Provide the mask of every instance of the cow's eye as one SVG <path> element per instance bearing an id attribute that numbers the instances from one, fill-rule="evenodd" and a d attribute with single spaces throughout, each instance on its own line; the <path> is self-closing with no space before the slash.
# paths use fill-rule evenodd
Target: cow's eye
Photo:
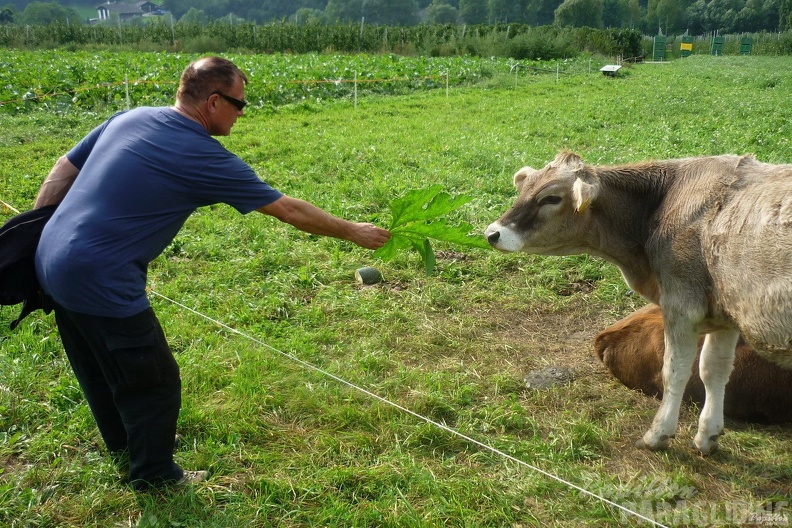
<path id="1" fill-rule="evenodd" d="M 556 195 L 550 195 L 541 199 L 538 203 L 539 206 L 547 205 L 550 204 L 550 205 L 557 204 L 561 202 L 561 197 Z"/>

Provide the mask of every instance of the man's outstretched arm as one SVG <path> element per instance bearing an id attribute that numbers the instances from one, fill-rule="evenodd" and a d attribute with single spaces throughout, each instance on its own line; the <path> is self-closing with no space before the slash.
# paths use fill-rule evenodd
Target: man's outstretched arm
<path id="1" fill-rule="evenodd" d="M 351 241 L 357 245 L 369 249 L 377 249 L 386 243 L 390 237 L 390 233 L 386 230 L 368 223 L 355 223 L 337 217 L 305 201 L 284 195 L 274 202 L 256 210 L 262 213 L 272 216 L 301 230 L 312 234 L 328 236 Z"/>

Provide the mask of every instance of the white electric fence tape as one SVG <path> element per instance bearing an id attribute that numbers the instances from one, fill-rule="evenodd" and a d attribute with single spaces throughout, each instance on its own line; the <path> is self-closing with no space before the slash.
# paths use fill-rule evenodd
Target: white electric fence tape
<path id="1" fill-rule="evenodd" d="M 384 398 L 307 362 L 291 354 L 282 351 L 252 336 L 246 334 L 183 304 L 167 297 L 152 289 L 151 293 L 173 304 L 191 312 L 223 328 L 232 333 L 240 336 L 336 381 L 434 426 L 439 428 L 480 447 L 514 462 L 598 500 L 619 509 L 628 514 L 648 522 L 658 527 L 667 528 L 665 525 L 590 491 L 501 451 L 496 448 L 465 435 L 441 423 L 432 420 L 400 405 Z"/>

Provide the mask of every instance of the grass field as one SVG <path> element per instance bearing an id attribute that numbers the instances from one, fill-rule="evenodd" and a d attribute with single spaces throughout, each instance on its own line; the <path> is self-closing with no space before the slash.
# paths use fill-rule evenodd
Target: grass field
<path id="1" fill-rule="evenodd" d="M 625 287 L 615 267 L 592 257 L 542 257 L 438 246 L 438 271 L 426 277 L 415 253 L 380 263 L 367 252 L 340 241 L 309 236 L 260 215 L 241 216 L 223 205 L 199 210 L 149 272 L 153 303 L 181 367 L 184 388 L 177 461 L 187 469 L 209 469 L 212 477 L 205 484 L 172 493 L 137 494 L 120 484 L 61 348 L 53 318 L 38 313 L 0 338 L 0 527 L 461 526 L 645 526 L 649 524 L 558 479 L 668 525 L 787 525 L 792 487 L 792 428 L 729 421 L 718 453 L 698 457 L 688 445 L 695 431 L 697 409 L 683 409 L 678 436 L 666 452 L 653 453 L 633 447 L 652 419 L 658 402 L 622 387 L 590 354 L 594 334 L 644 304 Z M 350 100 L 304 102 L 265 112 L 248 111 L 224 142 L 276 187 L 351 219 L 387 224 L 388 200 L 436 182 L 450 193 L 475 196 L 457 215 L 481 231 L 515 199 L 510 177 L 521 165 L 541 166 L 566 148 L 597 164 L 719 153 L 752 153 L 765 162 L 790 163 L 792 132 L 788 112 L 792 81 L 792 58 L 694 56 L 682 61 L 624 67 L 618 79 L 595 73 L 570 77 L 496 77 L 473 87 L 363 98 L 354 109 Z M 0 116 L 0 198 L 19 209 L 29 209 L 41 180 L 56 159 L 112 110 L 54 112 Z M 558 365 L 572 368 L 578 376 L 572 383 L 545 391 L 527 391 L 523 378 L 531 371 Z M 285 353 L 513 457 L 507 458 L 301 364 Z M 367 264 L 379 267 L 384 282 L 368 288 L 355 283 L 354 270 Z M 2 329 L 16 316 L 16 308 L 1 309 Z M 234 333 L 191 310 L 238 330 Z"/>

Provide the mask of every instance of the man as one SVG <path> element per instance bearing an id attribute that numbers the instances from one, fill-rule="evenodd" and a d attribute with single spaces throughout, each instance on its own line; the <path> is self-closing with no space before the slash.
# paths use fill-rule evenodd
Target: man
<path id="1" fill-rule="evenodd" d="M 36 255 L 36 271 L 43 290 L 54 302 L 55 317 L 67 355 L 109 451 L 116 457 L 129 457 L 129 481 L 136 490 L 167 484 L 197 482 L 207 477 L 206 471 L 184 472 L 173 460 L 176 424 L 181 401 L 180 372 L 145 293 L 148 264 L 172 241 L 189 215 L 199 207 L 224 202 L 245 214 L 254 210 L 274 217 L 306 232 L 345 239 L 367 249 L 380 248 L 389 238 L 389 232 L 367 223 L 354 223 L 335 217 L 304 201 L 284 195 L 259 179 L 250 166 L 226 150 L 213 136 L 228 135 L 244 108 L 246 75 L 229 60 L 207 56 L 188 65 L 182 75 L 174 107 L 144 107 L 117 114 L 98 126 L 56 163 L 41 187 L 35 207 L 60 204 L 43 231 Z"/>

